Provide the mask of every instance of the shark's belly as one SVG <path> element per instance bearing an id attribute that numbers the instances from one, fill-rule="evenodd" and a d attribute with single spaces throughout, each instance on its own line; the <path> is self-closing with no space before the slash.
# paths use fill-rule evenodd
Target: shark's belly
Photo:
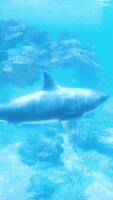
<path id="1" fill-rule="evenodd" d="M 12 104 L 12 103 L 6 106 L 3 110 L 2 115 L 2 119 L 4 119 L 4 120 L 16 123 L 27 122 L 32 122 L 48 120 L 55 120 L 53 119 L 65 120 L 71 118 L 77 117 L 78 115 L 78 106 L 76 106 L 76 102 L 75 101 L 73 105 L 73 99 L 68 98 L 64 98 L 64 96 L 62 95 L 58 96 L 58 95 L 53 94 L 51 95 L 46 95 L 42 97 L 44 98 L 37 99 L 30 101 L 23 102 Z"/>
<path id="2" fill-rule="evenodd" d="M 48 101 L 45 99 L 44 101 L 38 102 L 30 102 L 25 104 L 17 105 L 10 105 L 4 109 L 2 113 L 2 117 L 4 120 L 16 123 L 26 122 L 41 121 L 45 120 L 58 119 L 59 115 L 59 108 L 58 104 L 54 103 L 54 101 Z"/>

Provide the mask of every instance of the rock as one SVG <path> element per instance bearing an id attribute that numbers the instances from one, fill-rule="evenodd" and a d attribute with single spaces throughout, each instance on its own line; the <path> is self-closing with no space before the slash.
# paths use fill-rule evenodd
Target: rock
<path id="1" fill-rule="evenodd" d="M 24 39 L 24 35 L 26 30 L 26 26 L 23 24 L 21 24 L 15 21 L 7 20 L 9 21 L 1 20 L 0 23 L 0 29 L 1 27 L 0 36 L 0 40 L 1 48 L 7 50 L 5 49 L 10 49 L 14 48 Z"/>

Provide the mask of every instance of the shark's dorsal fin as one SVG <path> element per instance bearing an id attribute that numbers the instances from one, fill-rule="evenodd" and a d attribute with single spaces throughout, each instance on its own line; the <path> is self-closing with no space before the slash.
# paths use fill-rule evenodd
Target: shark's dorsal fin
<path id="1" fill-rule="evenodd" d="M 59 89 L 59 85 L 55 82 L 47 72 L 44 72 L 44 81 L 43 90 L 48 90 L 49 91 Z"/>

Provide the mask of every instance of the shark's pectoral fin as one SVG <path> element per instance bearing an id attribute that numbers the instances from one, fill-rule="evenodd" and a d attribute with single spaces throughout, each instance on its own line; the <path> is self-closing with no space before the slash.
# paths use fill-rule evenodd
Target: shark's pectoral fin
<path id="1" fill-rule="evenodd" d="M 48 90 L 49 91 L 57 89 L 61 88 L 60 87 L 51 77 L 47 72 L 44 72 L 44 81 L 43 90 Z"/>
<path id="2" fill-rule="evenodd" d="M 75 119 L 73 119 L 69 121 L 69 126 L 68 124 L 69 128 L 69 139 L 72 144 L 73 146 L 74 144 L 74 148 L 77 140 L 77 135 L 78 131 L 77 126 L 77 120 Z"/>
<path id="3" fill-rule="evenodd" d="M 77 123 L 76 119 L 73 119 L 71 120 L 60 122 L 62 127 L 64 131 L 67 135 L 68 141 L 72 146 L 73 147 L 75 148 L 76 144 L 78 130 L 77 127 Z"/>

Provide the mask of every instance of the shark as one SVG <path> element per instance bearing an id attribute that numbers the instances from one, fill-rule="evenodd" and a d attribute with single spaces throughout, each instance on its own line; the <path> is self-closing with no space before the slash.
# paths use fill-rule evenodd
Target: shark
<path id="1" fill-rule="evenodd" d="M 14 99 L 10 101 L 0 105 L 0 120 L 3 121 L 16 124 L 20 123 L 43 122 L 53 120 L 63 121 L 67 121 L 75 119 L 75 120 L 79 118 L 85 114 L 93 110 L 103 103 L 108 99 L 108 95 L 106 93 L 90 89 L 78 88 L 71 88 L 61 87 L 47 72 L 43 72 L 44 76 L 44 83 L 42 89 L 33 93 L 23 96 Z"/>

